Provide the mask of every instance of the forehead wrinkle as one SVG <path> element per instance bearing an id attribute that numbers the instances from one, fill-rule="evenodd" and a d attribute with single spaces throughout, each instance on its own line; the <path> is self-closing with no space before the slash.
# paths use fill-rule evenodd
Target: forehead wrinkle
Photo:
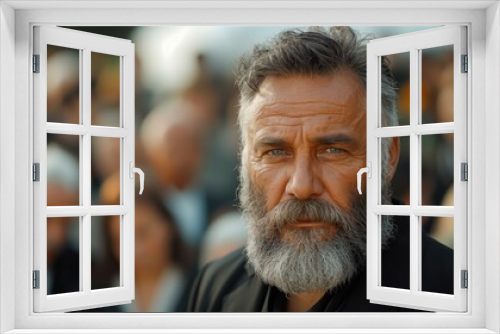
<path id="1" fill-rule="evenodd" d="M 313 111 L 315 115 L 341 115 L 345 113 L 345 106 L 341 104 L 325 102 L 311 101 L 302 101 L 298 102 L 277 102 L 264 104 L 256 113 L 257 118 L 263 118 L 275 116 L 292 117 L 299 117 L 310 116 Z M 287 112 L 283 113 L 285 109 Z"/>

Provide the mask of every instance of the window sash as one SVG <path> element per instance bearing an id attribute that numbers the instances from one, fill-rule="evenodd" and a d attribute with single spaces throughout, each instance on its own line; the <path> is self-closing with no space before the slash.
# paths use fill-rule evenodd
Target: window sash
<path id="1" fill-rule="evenodd" d="M 367 163 L 372 166 L 371 178 L 367 178 L 367 294 L 371 302 L 434 311 L 454 311 L 465 312 L 467 308 L 467 290 L 461 288 L 461 270 L 467 270 L 467 183 L 460 180 L 460 164 L 467 161 L 466 117 L 467 95 L 467 76 L 460 73 L 462 54 L 467 54 L 465 39 L 467 28 L 458 26 L 431 29 L 414 33 L 373 40 L 367 46 Z M 454 45 L 454 123 L 419 124 L 421 93 L 421 69 L 420 50 L 446 45 Z M 454 295 L 445 295 L 420 291 L 422 270 L 421 265 L 421 216 L 454 216 Z M 421 169 L 420 138 L 423 134 L 454 133 L 454 207 L 427 206 L 417 205 L 422 184 L 420 175 Z M 381 56 L 410 51 L 410 126 L 381 127 Z M 392 215 L 404 215 L 410 217 L 410 290 L 405 290 L 381 286 L 382 257 L 381 250 L 381 214 Z M 410 205 L 400 207 L 389 205 L 381 205 L 381 137 L 410 136 Z"/>
<path id="2" fill-rule="evenodd" d="M 34 54 L 40 54 L 40 73 L 33 74 L 34 86 L 34 161 L 40 163 L 40 182 L 34 183 L 34 270 L 40 270 L 40 288 L 33 290 L 35 312 L 69 311 L 92 308 L 106 305 L 127 303 L 134 298 L 134 179 L 129 178 L 129 162 L 134 162 L 134 60 L 134 46 L 130 41 L 55 27 L 39 26 L 35 28 L 34 45 Z M 79 70 L 80 90 L 80 124 L 68 124 L 47 122 L 47 45 L 53 45 L 80 50 L 80 66 Z M 79 217 L 79 248 L 80 258 L 79 269 L 80 291 L 47 296 L 47 217 Z M 80 206 L 47 206 L 47 146 L 46 135 L 50 133 L 72 135 L 78 135 L 80 139 L 79 157 L 80 187 Z M 91 126 L 91 89 L 90 83 L 91 51 L 120 56 L 120 127 Z M 120 286 L 115 288 L 91 290 L 91 216 L 120 215 L 121 232 L 120 241 Z M 91 140 L 92 136 L 121 138 L 120 169 L 121 179 L 120 184 L 121 204 L 112 206 L 102 205 L 91 205 Z"/>

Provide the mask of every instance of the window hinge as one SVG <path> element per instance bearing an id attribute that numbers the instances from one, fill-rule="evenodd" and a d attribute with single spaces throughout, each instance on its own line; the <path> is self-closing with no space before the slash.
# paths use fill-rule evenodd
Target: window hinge
<path id="1" fill-rule="evenodd" d="M 40 181 L 40 164 L 38 163 L 34 163 L 33 166 L 33 181 L 38 182 Z"/>
<path id="2" fill-rule="evenodd" d="M 38 270 L 34 270 L 33 273 L 33 289 L 40 289 L 40 271 Z"/>
<path id="3" fill-rule="evenodd" d="M 467 289 L 468 287 L 468 271 L 466 270 L 462 270 L 461 273 L 461 288 L 463 289 Z"/>
<path id="4" fill-rule="evenodd" d="M 461 181 L 468 181 L 468 164 L 466 163 L 461 163 Z"/>
<path id="5" fill-rule="evenodd" d="M 468 56 L 466 55 L 461 55 L 461 73 L 468 73 Z"/>
<path id="6" fill-rule="evenodd" d="M 40 55 L 36 54 L 34 55 L 33 56 L 33 73 L 40 73 Z"/>

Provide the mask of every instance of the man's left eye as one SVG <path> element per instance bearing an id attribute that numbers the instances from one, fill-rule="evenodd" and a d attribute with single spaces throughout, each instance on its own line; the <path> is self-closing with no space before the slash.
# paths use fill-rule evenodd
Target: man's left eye
<path id="1" fill-rule="evenodd" d="M 343 151 L 345 150 L 334 147 L 329 147 L 331 148 L 327 148 L 326 151 L 327 153 L 338 154 L 345 152 Z"/>

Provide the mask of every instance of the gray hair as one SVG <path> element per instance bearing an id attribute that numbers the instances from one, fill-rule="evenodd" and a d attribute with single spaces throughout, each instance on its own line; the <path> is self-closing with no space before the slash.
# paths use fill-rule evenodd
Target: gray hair
<path id="1" fill-rule="evenodd" d="M 240 93 L 238 121 L 243 148 L 246 146 L 246 131 L 245 126 L 247 114 L 244 110 L 250 103 L 258 92 L 261 84 L 268 77 L 275 76 L 304 75 L 331 75 L 340 70 L 346 69 L 352 71 L 366 87 L 366 43 L 375 36 L 360 36 L 351 27 L 332 27 L 328 29 L 324 27 L 310 27 L 304 30 L 297 29 L 283 31 L 266 43 L 256 45 L 251 53 L 241 58 L 236 71 L 236 82 Z M 398 114 L 396 105 L 397 91 L 390 63 L 387 57 L 383 57 L 381 62 L 382 90 L 382 126 L 398 126 Z M 382 144 L 382 166 L 386 168 L 391 139 L 383 139 Z"/>

